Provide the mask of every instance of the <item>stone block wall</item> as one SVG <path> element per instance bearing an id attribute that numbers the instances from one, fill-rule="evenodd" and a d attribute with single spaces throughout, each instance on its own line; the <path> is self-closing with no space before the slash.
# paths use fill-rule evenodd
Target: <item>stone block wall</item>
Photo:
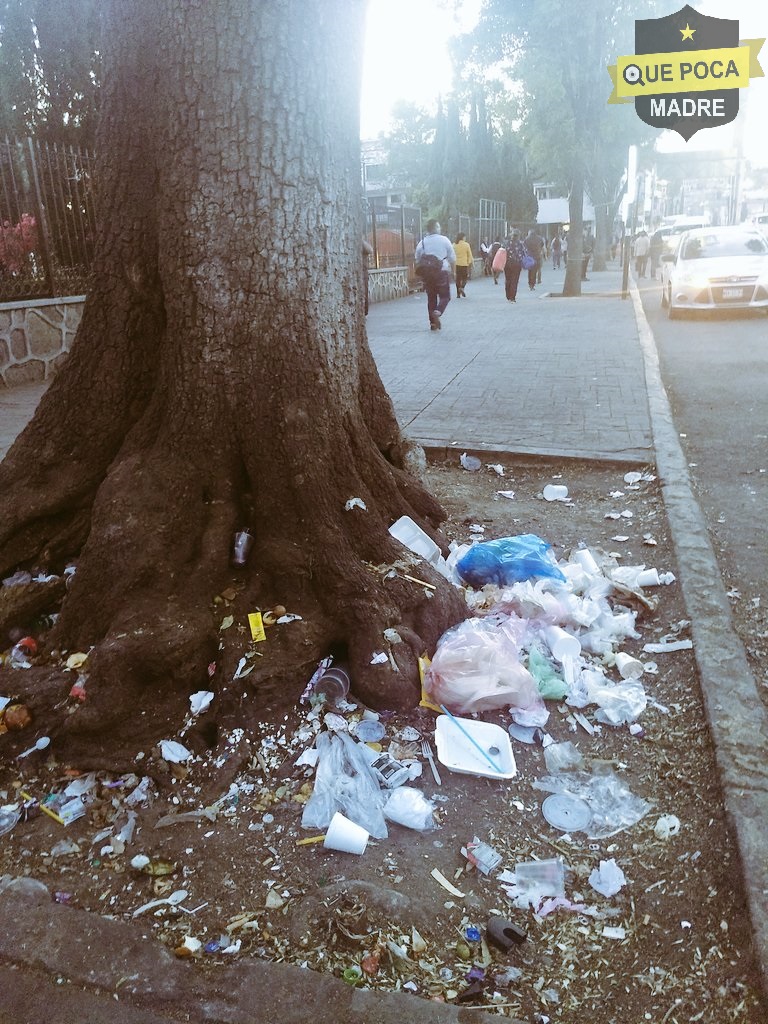
<path id="1" fill-rule="evenodd" d="M 408 267 L 393 267 L 382 269 L 369 269 L 368 281 L 369 303 L 375 303 L 409 295 Z"/>
<path id="2" fill-rule="evenodd" d="M 48 379 L 54 375 L 71 347 L 82 313 L 85 296 L 69 297 L 0 304 L 0 388 L 32 383 Z"/>

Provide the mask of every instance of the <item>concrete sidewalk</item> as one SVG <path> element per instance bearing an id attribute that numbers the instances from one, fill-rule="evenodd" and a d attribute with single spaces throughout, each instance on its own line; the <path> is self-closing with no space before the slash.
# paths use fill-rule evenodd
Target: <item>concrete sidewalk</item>
<path id="1" fill-rule="evenodd" d="M 370 346 L 404 432 L 425 447 L 634 462 L 652 461 L 652 439 L 643 359 L 631 300 L 620 299 L 621 271 L 613 263 L 610 270 L 594 274 L 583 284 L 584 296 L 574 299 L 548 297 L 562 290 L 564 270 L 543 269 L 543 283 L 530 293 L 523 276 L 515 305 L 505 300 L 503 278 L 496 287 L 490 277 L 475 278 L 467 284 L 467 298 L 450 302 L 441 332 L 429 331 L 424 294 L 372 306 L 367 321 Z M 0 392 L 0 460 L 33 412 L 46 385 L 34 384 Z"/>
<path id="2" fill-rule="evenodd" d="M 467 299 L 453 299 L 444 314 L 442 331 L 429 331 L 424 294 L 373 306 L 368 317 L 369 343 L 404 432 L 427 448 L 453 447 L 464 450 L 638 462 L 652 461 L 652 440 L 644 367 L 632 302 L 621 298 L 621 270 L 613 263 L 610 270 L 590 275 L 581 298 L 553 297 L 561 291 L 565 271 L 544 267 L 542 284 L 532 293 L 523 277 L 515 305 L 505 299 L 503 277 L 495 287 L 490 277 L 474 278 L 467 286 Z"/>

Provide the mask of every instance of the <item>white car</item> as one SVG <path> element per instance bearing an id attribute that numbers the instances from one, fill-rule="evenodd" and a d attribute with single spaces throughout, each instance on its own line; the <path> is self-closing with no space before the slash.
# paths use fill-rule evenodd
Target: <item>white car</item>
<path id="1" fill-rule="evenodd" d="M 681 235 L 674 254 L 661 256 L 662 306 L 667 308 L 670 320 L 686 310 L 699 310 L 768 308 L 768 240 L 761 230 L 751 225 L 742 225 L 737 227 L 710 227 L 688 231 Z"/>

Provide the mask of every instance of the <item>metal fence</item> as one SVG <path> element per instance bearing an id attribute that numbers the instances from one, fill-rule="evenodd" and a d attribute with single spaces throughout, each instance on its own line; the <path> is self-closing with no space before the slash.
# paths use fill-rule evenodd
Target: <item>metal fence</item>
<path id="1" fill-rule="evenodd" d="M 365 219 L 366 238 L 373 248 L 374 252 L 369 261 L 370 268 L 381 269 L 397 266 L 404 266 L 412 268 L 415 248 L 422 235 L 422 215 L 419 207 L 402 204 L 391 205 L 377 199 L 369 199 L 366 204 Z"/>
<path id="2" fill-rule="evenodd" d="M 0 301 L 12 301 L 33 298 L 45 298 L 85 293 L 89 279 L 95 234 L 95 209 L 90 154 L 75 147 L 43 143 L 30 138 L 20 139 L 6 137 L 0 140 Z"/>

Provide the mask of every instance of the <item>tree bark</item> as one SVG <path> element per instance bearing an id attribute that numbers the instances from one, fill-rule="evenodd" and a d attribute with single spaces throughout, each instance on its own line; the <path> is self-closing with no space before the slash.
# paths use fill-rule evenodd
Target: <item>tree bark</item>
<path id="1" fill-rule="evenodd" d="M 568 241 L 566 268 L 562 295 L 569 297 L 581 296 L 581 284 L 583 237 L 584 176 L 580 164 L 573 171 L 569 201 L 569 210 L 570 224 L 567 241 Z"/>
<path id="2" fill-rule="evenodd" d="M 303 620 L 271 629 L 246 684 L 272 699 L 296 700 L 318 658 L 332 646 L 347 648 L 356 694 L 374 706 L 402 707 L 418 700 L 416 657 L 465 613 L 459 594 L 423 562 L 408 573 L 436 586 L 434 592 L 374 567 L 405 555 L 386 529 L 401 514 L 410 514 L 434 535 L 443 511 L 406 467 L 407 448 L 367 345 L 361 292 L 358 103 L 364 4 L 348 0 L 231 0 L 217 5 L 198 0 L 111 0 L 104 4 L 105 79 L 99 146 L 101 227 L 92 286 L 72 354 L 0 469 L 0 521 L 0 568 L 32 563 L 52 567 L 79 553 L 78 565 L 51 642 L 61 648 L 87 650 L 87 702 L 61 723 L 59 741 L 86 754 L 114 749 L 116 736 L 141 744 L 173 727 L 190 691 L 208 687 L 210 662 L 222 715 L 241 715 L 245 682 L 233 682 L 234 667 L 250 646 L 243 627 L 247 613 L 281 603 Z M 247 526 L 256 538 L 246 569 L 233 575 L 229 560 L 234 532 Z M 136 709 L 154 708 L 153 720 L 137 730 Z M 387 665 L 370 665 L 373 652 L 390 652 Z M 231 630 L 219 631 L 227 610 L 236 618 Z M 211 604 L 230 585 L 237 596 Z M 354 496 L 367 507 L 344 510 Z"/>

